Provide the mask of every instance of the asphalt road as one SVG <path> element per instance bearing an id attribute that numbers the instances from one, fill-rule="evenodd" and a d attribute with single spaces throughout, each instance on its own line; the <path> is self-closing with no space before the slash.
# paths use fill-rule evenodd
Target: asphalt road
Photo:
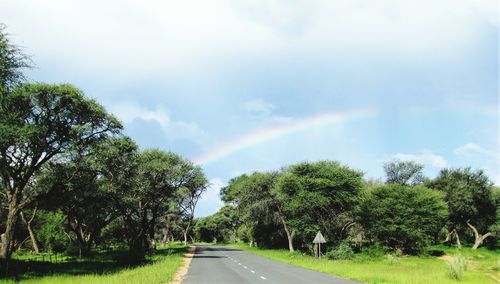
<path id="1" fill-rule="evenodd" d="M 284 283 L 289 284 L 298 283 L 337 283 L 341 284 L 354 283 L 358 283 L 352 281 L 322 273 L 300 268 L 275 261 L 238 249 L 226 247 L 214 246 L 197 246 L 195 253 L 187 274 L 182 283 L 187 284 L 214 283 L 235 283 L 239 284 L 248 283 Z"/>

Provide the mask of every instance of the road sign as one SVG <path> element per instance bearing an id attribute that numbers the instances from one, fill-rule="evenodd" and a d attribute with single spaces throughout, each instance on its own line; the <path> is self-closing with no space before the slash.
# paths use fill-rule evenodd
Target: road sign
<path id="1" fill-rule="evenodd" d="M 326 241 L 324 237 L 323 236 L 320 231 L 318 231 L 313 241 L 313 243 L 317 244 L 320 243 L 326 243 Z"/>

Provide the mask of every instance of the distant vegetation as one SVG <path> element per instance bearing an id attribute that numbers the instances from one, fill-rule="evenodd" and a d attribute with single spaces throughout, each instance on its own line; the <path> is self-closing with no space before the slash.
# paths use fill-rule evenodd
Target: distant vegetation
<path id="1" fill-rule="evenodd" d="M 68 266 L 92 275 L 101 269 L 134 266 L 157 259 L 162 263 L 171 250 L 157 251 L 173 240 L 182 240 L 186 245 L 191 234 L 194 210 L 198 200 L 209 184 L 200 167 L 176 154 L 155 149 L 140 149 L 134 141 L 122 134 L 122 124 L 97 102 L 89 98 L 80 90 L 68 84 L 51 84 L 26 82 L 23 69 L 31 67 L 31 61 L 14 45 L 10 43 L 4 27 L 0 25 L 0 182 L 3 190 L 0 196 L 0 275 L 21 278 L 26 277 L 25 273 L 39 275 L 56 272 L 66 274 Z M 168 272 L 158 279 L 146 278 L 156 282 L 165 282 L 169 276 Z M 109 257 L 101 263 L 96 254 L 103 256 L 116 255 L 119 251 L 119 258 Z M 123 272 L 123 278 L 130 278 L 135 272 Z M 118 276 L 114 278 L 118 283 L 124 281 Z M 59 281 L 58 276 L 46 282 Z M 32 251 L 27 257 L 25 251 Z"/>
<path id="2" fill-rule="evenodd" d="M 375 246 L 392 253 L 416 255 L 424 253 L 430 245 L 443 244 L 461 246 L 466 245 L 476 249 L 480 246 L 498 250 L 500 202 L 500 192 L 482 171 L 468 168 L 443 169 L 435 179 L 424 178 L 422 171 L 423 166 L 412 162 L 394 160 L 384 165 L 387 183 L 370 183 L 363 180 L 363 173 L 333 161 L 305 162 L 283 168 L 279 171 L 239 176 L 231 180 L 228 186 L 222 189 L 221 195 L 227 205 L 214 215 L 196 220 L 195 231 L 196 238 L 203 241 L 227 241 L 242 240 L 252 246 L 268 248 L 288 248 L 291 253 L 297 249 L 311 254 L 314 250 L 312 242 L 317 231 L 321 231 L 328 241 L 326 247 L 332 250 L 348 248 L 354 252 L 360 252 Z"/>

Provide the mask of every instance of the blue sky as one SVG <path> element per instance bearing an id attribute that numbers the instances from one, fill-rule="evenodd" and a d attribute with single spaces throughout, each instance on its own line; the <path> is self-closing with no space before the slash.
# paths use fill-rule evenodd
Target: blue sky
<path id="1" fill-rule="evenodd" d="M 308 119 L 326 114 L 342 114 L 370 109 L 370 115 L 328 123 L 310 124 L 302 129 L 259 140 L 226 155 L 214 158 L 202 165 L 212 185 L 199 204 L 198 217 L 214 213 L 221 205 L 217 190 L 234 176 L 258 170 L 270 170 L 301 161 L 333 159 L 363 171 L 367 178 L 383 178 L 382 163 L 394 158 L 416 161 L 425 164 L 425 174 L 433 178 L 441 168 L 469 166 L 484 169 L 496 184 L 500 184 L 499 148 L 498 49 L 499 8 L 497 0 L 371 1 L 260 1 L 256 0 L 228 1 L 34 1 L 0 1 L 0 21 L 6 24 L 14 42 L 23 46 L 26 53 L 31 54 L 37 67 L 28 73 L 32 81 L 72 83 L 100 102 L 124 122 L 127 134 L 137 141 L 142 148 L 154 147 L 175 152 L 194 161 L 224 145 L 231 145 L 254 133 L 261 133 L 269 129 L 291 126 Z"/>

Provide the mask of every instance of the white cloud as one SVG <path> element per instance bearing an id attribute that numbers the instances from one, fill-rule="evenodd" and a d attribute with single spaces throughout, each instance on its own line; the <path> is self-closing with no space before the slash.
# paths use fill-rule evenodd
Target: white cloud
<path id="1" fill-rule="evenodd" d="M 431 151 L 425 150 L 418 154 L 408 154 L 398 153 L 392 156 L 392 158 L 397 159 L 404 161 L 414 161 L 423 165 L 438 169 L 445 168 L 449 166 L 449 164 L 445 158 L 439 155 L 435 154 Z"/>
<path id="2" fill-rule="evenodd" d="M 266 123 L 286 123 L 292 121 L 292 117 L 277 115 L 273 113 L 276 107 L 272 104 L 262 99 L 255 99 L 244 102 L 242 107 L 245 111 L 249 112 L 252 116 L 252 118 L 260 120 Z"/>
<path id="3" fill-rule="evenodd" d="M 277 56 L 284 54 L 298 54 L 338 56 L 342 58 L 349 54 L 380 52 L 392 56 L 402 53 L 439 57 L 461 49 L 466 45 L 473 42 L 484 22 L 498 27 L 497 0 L 437 0 L 403 1 L 382 0 L 366 1 L 357 0 L 279 1 L 256 0 L 240 1 L 215 0 L 209 1 L 134 1 L 130 0 L 100 1 L 95 0 L 75 1 L 56 0 L 52 1 L 18 0 L 0 2 L 2 21 L 8 25 L 8 31 L 18 37 L 29 52 L 48 61 L 58 57 L 57 63 L 68 69 L 100 77 L 104 74 L 114 74 L 106 80 L 139 80 L 156 76 L 174 76 L 184 73 L 191 74 L 197 70 L 213 70 L 237 59 L 246 59 L 256 55 Z"/>
<path id="4" fill-rule="evenodd" d="M 243 109 L 250 112 L 259 114 L 263 115 L 267 115 L 271 113 L 275 108 L 276 107 L 272 104 L 267 102 L 262 99 L 256 99 L 245 102 L 243 105 Z"/>
<path id="5" fill-rule="evenodd" d="M 467 143 L 454 149 L 454 152 L 456 155 L 469 157 L 474 155 L 481 154 L 481 155 L 494 156 L 493 152 L 486 149 L 475 143 Z"/>
<path id="6" fill-rule="evenodd" d="M 192 122 L 174 121 L 170 118 L 165 108 L 161 106 L 151 109 L 132 103 L 120 103 L 118 104 L 114 104 L 109 107 L 110 112 L 116 115 L 119 119 L 125 123 L 130 123 L 138 119 L 145 121 L 153 121 L 158 123 L 169 139 L 189 139 L 199 143 L 206 138 L 206 134 L 197 124 Z"/>

